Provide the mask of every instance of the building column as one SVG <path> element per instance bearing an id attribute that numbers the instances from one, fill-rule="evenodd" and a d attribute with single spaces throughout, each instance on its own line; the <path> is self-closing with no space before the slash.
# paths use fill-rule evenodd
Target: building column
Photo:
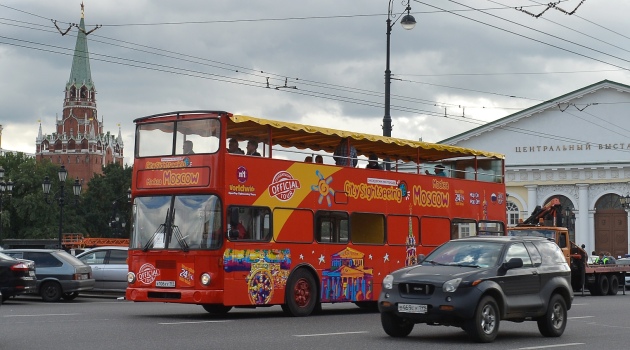
<path id="1" fill-rule="evenodd" d="M 527 217 L 532 214 L 533 210 L 535 209 L 538 204 L 537 203 L 537 189 L 538 185 L 526 185 L 523 187 L 527 188 L 528 193 L 527 194 L 527 208 L 525 208 L 526 212 L 528 213 Z"/>
<path id="2" fill-rule="evenodd" d="M 589 184 L 576 184 L 579 192 L 578 199 L 578 215 L 576 215 L 577 223 L 575 229 L 575 243 L 579 245 L 585 244 L 589 253 L 595 249 L 594 240 L 594 235 L 589 233 L 592 232 L 591 227 L 592 216 L 589 212 L 588 203 L 588 196 Z"/>
<path id="3" fill-rule="evenodd" d="M 594 215 L 596 210 L 594 209 L 588 211 L 588 217 L 589 241 L 591 245 L 589 245 L 593 248 L 590 250 L 595 250 L 596 245 L 595 242 L 595 224 Z"/>
<path id="4" fill-rule="evenodd" d="M 627 253 L 630 253 L 630 209 L 625 209 L 625 210 L 627 214 L 627 228 L 628 242 Z"/>

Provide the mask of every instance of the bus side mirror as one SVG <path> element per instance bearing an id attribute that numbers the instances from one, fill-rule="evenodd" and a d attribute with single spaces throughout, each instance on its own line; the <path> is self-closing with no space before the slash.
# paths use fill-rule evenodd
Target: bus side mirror
<path id="1" fill-rule="evenodd" d="M 427 257 L 423 254 L 419 254 L 417 257 L 417 264 L 419 264 L 423 262 L 426 258 Z"/>

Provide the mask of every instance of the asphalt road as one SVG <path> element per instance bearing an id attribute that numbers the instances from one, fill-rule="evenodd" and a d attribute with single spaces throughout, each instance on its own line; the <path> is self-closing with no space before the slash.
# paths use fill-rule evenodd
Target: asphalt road
<path id="1" fill-rule="evenodd" d="M 200 306 L 156 303 L 134 303 L 107 296 L 81 296 L 72 302 L 46 303 L 35 297 L 21 297 L 9 300 L 0 307 L 0 349 L 88 349 L 92 350 L 107 349 L 251 349 L 255 350 L 272 349 L 436 349 L 444 350 L 475 349 L 560 349 L 564 350 L 591 349 L 619 350 L 628 348 L 630 341 L 630 294 L 602 297 L 576 296 L 565 333 L 561 338 L 545 338 L 540 335 L 535 322 L 514 323 L 502 321 L 497 339 L 491 344 L 473 344 L 461 329 L 452 327 L 417 325 L 411 335 L 403 339 L 390 338 L 382 330 L 378 313 L 365 312 L 351 304 L 324 305 L 323 314 L 304 318 L 286 317 L 279 307 L 252 309 L 234 309 L 224 317 L 214 317 L 205 312 Z"/>

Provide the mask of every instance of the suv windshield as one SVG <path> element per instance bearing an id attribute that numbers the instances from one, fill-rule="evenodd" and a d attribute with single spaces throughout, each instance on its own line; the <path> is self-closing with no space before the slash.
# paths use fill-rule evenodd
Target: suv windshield
<path id="1" fill-rule="evenodd" d="M 468 241 L 462 242 L 454 241 L 450 241 L 439 247 L 429 254 L 422 263 L 424 265 L 430 264 L 462 266 L 479 267 L 487 267 L 497 265 L 504 244 L 496 242 L 472 242 Z"/>
<path id="2" fill-rule="evenodd" d="M 136 197 L 134 204 L 134 225 L 130 242 L 130 248 L 135 249 L 216 249 L 220 247 L 222 238 L 221 205 L 219 198 L 214 195 L 183 195 L 179 196 L 166 196 Z"/>

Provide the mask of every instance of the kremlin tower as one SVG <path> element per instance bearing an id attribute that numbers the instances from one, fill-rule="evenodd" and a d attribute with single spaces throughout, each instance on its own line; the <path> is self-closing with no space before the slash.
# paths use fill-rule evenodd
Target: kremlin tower
<path id="1" fill-rule="evenodd" d="M 36 158 L 38 162 L 49 160 L 54 164 L 65 165 L 69 178 L 78 178 L 87 182 L 96 174 L 102 174 L 102 167 L 112 163 L 123 164 L 123 144 L 120 127 L 117 136 L 103 131 L 103 120 L 99 121 L 96 103 L 96 89 L 91 76 L 87 38 L 88 33 L 85 29 L 83 5 L 81 3 L 81 19 L 79 24 L 70 77 L 65 86 L 65 92 L 63 102 L 63 111 L 61 119 L 56 118 L 56 131 L 49 135 L 42 133 L 41 122 L 36 142 Z"/>

